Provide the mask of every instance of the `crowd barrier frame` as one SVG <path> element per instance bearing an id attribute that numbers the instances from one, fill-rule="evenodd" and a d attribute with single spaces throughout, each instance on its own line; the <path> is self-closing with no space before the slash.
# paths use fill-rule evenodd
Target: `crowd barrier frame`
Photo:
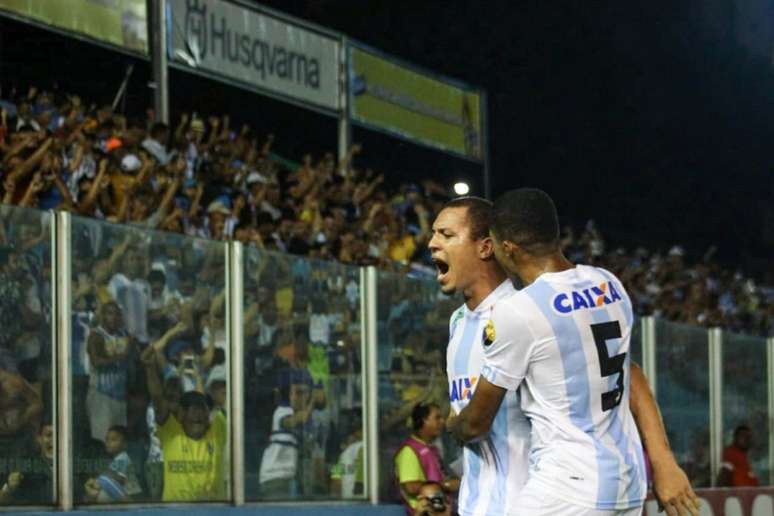
<path id="1" fill-rule="evenodd" d="M 81 506 L 74 501 L 73 468 L 73 411 L 72 407 L 71 318 L 72 217 L 67 211 L 49 212 L 51 221 L 52 275 L 52 341 L 55 351 L 52 355 L 53 365 L 52 398 L 56 424 L 54 472 L 56 508 L 65 512 Z M 246 505 L 245 485 L 244 378 L 244 287 L 245 247 L 240 242 L 228 242 L 225 247 L 226 328 L 229 350 L 229 389 L 231 464 L 230 505 L 237 507 Z M 360 375 L 363 397 L 362 418 L 365 452 L 364 478 L 365 486 L 363 500 L 373 505 L 381 503 L 379 485 L 388 479 L 380 478 L 379 409 L 381 402 L 378 389 L 379 375 L 377 352 L 380 344 L 377 328 L 379 271 L 373 267 L 360 267 L 360 349 L 362 360 Z M 714 482 L 719 470 L 725 432 L 723 417 L 723 357 L 724 331 L 713 327 L 707 333 L 706 345 L 709 358 L 710 423 L 711 473 Z M 655 317 L 642 317 L 642 341 L 630 343 L 632 347 L 641 346 L 643 369 L 657 397 L 665 393 L 656 391 L 656 357 L 659 352 L 658 335 Z M 767 433 L 769 473 L 763 482 L 774 482 L 774 382 L 774 337 L 764 340 L 766 353 L 768 426 Z"/>

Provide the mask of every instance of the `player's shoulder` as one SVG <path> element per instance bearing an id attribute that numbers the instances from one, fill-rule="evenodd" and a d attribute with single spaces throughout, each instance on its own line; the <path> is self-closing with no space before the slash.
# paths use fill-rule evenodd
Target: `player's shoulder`
<path id="1" fill-rule="evenodd" d="M 592 274 L 596 274 L 603 277 L 609 281 L 615 281 L 621 283 L 620 279 L 611 271 L 602 267 L 586 265 L 578 265 L 578 267 L 584 269 Z"/>
<path id="2" fill-rule="evenodd" d="M 522 290 L 520 291 L 514 291 L 511 295 L 505 296 L 497 300 L 493 305 L 491 311 L 491 320 L 500 325 L 511 326 L 517 326 L 525 323 L 528 318 L 533 307 L 528 295 Z"/>
<path id="3" fill-rule="evenodd" d="M 502 296 L 493 303 L 493 310 L 501 312 L 516 312 L 523 315 L 524 310 L 529 310 L 533 304 L 531 300 L 530 291 L 531 285 L 519 290 L 513 289 L 513 290 Z"/>

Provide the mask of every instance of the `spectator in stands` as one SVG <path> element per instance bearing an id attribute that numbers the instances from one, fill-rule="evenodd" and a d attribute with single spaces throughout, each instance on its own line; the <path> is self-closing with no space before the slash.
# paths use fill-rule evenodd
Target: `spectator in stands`
<path id="1" fill-rule="evenodd" d="M 50 421 L 44 421 L 36 434 L 35 445 L 34 449 L 30 448 L 24 456 L 31 457 L 31 460 L 17 459 L 7 455 L 3 455 L 4 466 L 1 470 L 8 475 L 0 491 L 0 505 L 38 505 L 54 499 L 53 463 L 54 447 L 54 428 Z"/>
<path id="2" fill-rule="evenodd" d="M 13 248 L 4 245 L 0 250 L 0 320 L 3 330 L 0 334 L 0 348 L 10 351 L 14 350 L 17 340 L 24 331 L 23 317 L 19 317 L 19 307 L 23 307 L 23 286 L 17 274 L 19 257 Z"/>
<path id="3" fill-rule="evenodd" d="M 207 360 L 197 353 L 197 345 L 198 333 L 192 329 L 199 323 L 194 317 L 192 308 L 188 307 L 184 311 L 183 319 L 174 326 L 168 329 L 163 336 L 142 352 L 145 357 L 150 353 L 156 353 L 156 359 L 158 363 L 158 368 L 162 371 L 173 370 L 180 380 L 180 384 L 183 392 L 196 391 L 204 394 L 204 383 L 206 379 L 206 373 L 212 353 L 207 354 Z"/>
<path id="4" fill-rule="evenodd" d="M 127 429 L 122 426 L 113 426 L 108 431 L 104 439 L 106 452 L 111 459 L 108 469 L 97 477 L 89 479 L 85 486 L 87 501 L 101 503 L 127 502 L 133 500 L 141 491 L 132 461 L 126 451 L 127 443 Z"/>
<path id="5" fill-rule="evenodd" d="M 172 407 L 162 385 L 157 368 L 158 352 L 151 346 L 141 355 L 145 365 L 149 392 L 154 406 L 157 436 L 163 453 L 164 467 L 162 502 L 208 501 L 223 501 L 226 496 L 225 472 L 224 470 L 227 434 L 226 415 L 219 411 L 211 412 L 205 395 L 196 391 L 188 391 L 180 397 L 178 414 L 172 412 Z"/>
<path id="6" fill-rule="evenodd" d="M 298 482 L 299 456 L 303 454 L 304 439 L 314 406 L 314 400 L 312 396 L 312 380 L 306 369 L 285 369 L 279 375 L 279 389 L 280 401 L 273 414 L 269 444 L 262 454 L 259 479 L 261 496 L 267 499 L 292 499 L 298 497 L 303 491 Z"/>
<path id="7" fill-rule="evenodd" d="M 219 411 L 225 414 L 228 412 L 227 401 L 228 396 L 227 385 L 227 373 L 225 364 L 218 364 L 211 369 L 208 375 L 205 387 L 207 393 L 211 398 L 213 406 L 213 411 Z"/>
<path id="8" fill-rule="evenodd" d="M 147 251 L 143 246 L 137 245 L 129 235 L 113 250 L 106 269 L 111 272 L 116 271 L 110 279 L 107 288 L 112 299 L 116 301 L 122 312 L 124 324 L 128 334 L 144 345 L 149 341 L 148 328 L 148 311 L 151 299 L 150 288 L 146 278 L 149 272 L 149 267 Z M 120 259 L 121 267 L 117 266 Z"/>
<path id="9" fill-rule="evenodd" d="M 157 122 L 152 125 L 149 135 L 142 143 L 142 147 L 156 160 L 159 165 L 164 166 L 168 164 L 171 159 L 166 147 L 169 140 L 169 128 L 165 123 Z"/>
<path id="10" fill-rule="evenodd" d="M 759 482 L 749 462 L 748 453 L 752 443 L 752 430 L 746 425 L 738 425 L 734 431 L 733 443 L 724 450 L 720 473 L 717 481 L 717 485 L 723 487 L 737 487 L 758 486 Z"/>
<path id="11" fill-rule="evenodd" d="M 149 446 L 147 459 L 145 465 L 145 479 L 151 499 L 155 501 L 161 500 L 163 487 L 164 469 L 164 456 L 157 430 L 158 428 L 156 415 L 153 404 L 147 407 L 146 422 L 149 433 Z M 183 392 L 179 374 L 174 366 L 168 365 L 162 371 L 162 395 L 165 400 L 169 412 L 177 416 L 178 420 L 182 419 L 180 408 L 180 402 Z M 142 354 L 141 358 L 146 366 L 146 374 L 158 374 L 157 355 L 153 347 L 149 346 Z"/>
<path id="12" fill-rule="evenodd" d="M 357 409 L 351 411 L 351 420 L 352 430 L 342 443 L 343 450 L 331 472 L 331 493 L 335 496 L 348 499 L 362 495 L 364 491 L 364 468 L 362 428 L 361 411 Z"/>
<path id="13" fill-rule="evenodd" d="M 125 426 L 127 413 L 128 358 L 131 352 L 132 342 L 125 329 L 119 304 L 113 301 L 108 301 L 101 306 L 98 315 L 98 325 L 90 332 L 87 342 L 87 350 L 91 367 L 89 391 L 87 397 L 87 403 L 92 439 L 102 441 L 110 428 L 117 425 Z"/>
<path id="14" fill-rule="evenodd" d="M 13 360 L 7 351 L 0 351 L 0 457 L 7 458 L 16 457 L 27 449 L 31 443 L 29 437 L 36 434 L 43 407 L 41 397 L 17 371 Z"/>
<path id="15" fill-rule="evenodd" d="M 415 406 L 411 415 L 413 432 L 404 442 L 395 456 L 395 473 L 399 486 L 402 499 L 408 511 L 416 511 L 418 504 L 417 497 L 422 486 L 427 481 L 440 483 L 445 491 L 452 492 L 457 492 L 459 488 L 459 479 L 446 478 L 442 465 L 441 455 L 433 443 L 442 433 L 444 422 L 439 406 L 434 403 L 420 403 Z"/>

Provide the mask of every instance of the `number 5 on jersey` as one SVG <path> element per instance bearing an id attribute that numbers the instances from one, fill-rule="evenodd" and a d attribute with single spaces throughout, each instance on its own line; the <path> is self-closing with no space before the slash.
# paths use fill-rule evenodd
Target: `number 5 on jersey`
<path id="1" fill-rule="evenodd" d="M 624 365 L 626 352 L 610 357 L 608 351 L 606 341 L 621 337 L 621 329 L 618 320 L 590 325 L 592 332 L 599 358 L 601 375 L 603 377 L 607 377 L 613 374 L 619 374 L 616 385 L 614 390 L 602 393 L 601 398 L 602 410 L 607 411 L 612 409 L 619 405 L 623 397 L 624 385 Z"/>

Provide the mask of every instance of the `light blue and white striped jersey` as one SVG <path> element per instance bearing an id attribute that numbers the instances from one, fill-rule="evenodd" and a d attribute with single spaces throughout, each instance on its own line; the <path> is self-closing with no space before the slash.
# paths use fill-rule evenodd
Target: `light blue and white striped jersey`
<path id="1" fill-rule="evenodd" d="M 529 423 L 521 411 L 518 391 L 514 390 L 507 393 L 493 423 L 488 442 L 464 448 L 463 474 L 458 503 L 460 516 L 503 516 L 515 514 L 518 493 L 526 483 L 527 475 L 530 428 Z M 472 397 L 483 365 L 487 323 L 489 323 L 493 306 L 502 299 L 516 293 L 510 281 L 505 281 L 472 311 L 465 304 L 453 313 L 450 322 L 450 338 L 447 350 L 447 371 L 451 406 L 457 414 L 467 405 Z"/>
<path id="2" fill-rule="evenodd" d="M 492 383 L 510 390 L 521 386 L 522 409 L 533 425 L 529 462 L 529 483 L 568 503 L 601 510 L 619 510 L 641 506 L 646 494 L 646 480 L 643 453 L 638 431 L 629 407 L 630 371 L 629 345 L 633 316 L 631 302 L 619 280 L 603 269 L 580 265 L 572 269 L 556 273 L 544 273 L 531 285 L 494 305 L 493 314 L 495 339 L 485 348 L 485 363 L 481 374 Z"/>

